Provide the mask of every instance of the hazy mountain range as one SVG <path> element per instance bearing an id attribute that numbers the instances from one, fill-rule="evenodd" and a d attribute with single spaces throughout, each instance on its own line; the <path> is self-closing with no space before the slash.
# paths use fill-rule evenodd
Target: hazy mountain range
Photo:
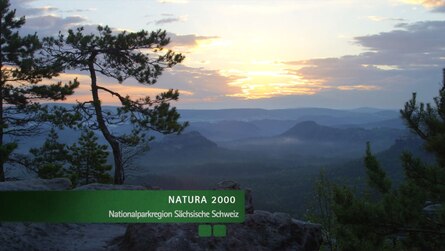
<path id="1" fill-rule="evenodd" d="M 189 121 L 190 125 L 183 134 L 163 136 L 155 133 L 156 140 L 150 143 L 150 150 L 139 155 L 127 172 L 127 183 L 156 185 L 166 189 L 208 188 L 222 180 L 234 180 L 240 182 L 243 187 L 250 187 L 255 191 L 256 201 L 262 208 L 274 211 L 287 211 L 301 217 L 311 200 L 314 181 L 320 170 L 325 169 L 332 178 L 345 178 L 351 182 L 364 177 L 364 168 L 362 163 L 366 142 L 370 142 L 374 151 L 392 177 L 400 179 L 402 173 L 398 156 L 403 148 L 427 158 L 427 154 L 422 150 L 420 141 L 411 139 L 400 118 L 398 111 L 364 108 L 349 110 L 341 110 L 318 108 L 301 108 L 297 109 L 267 110 L 257 109 L 197 110 L 180 110 L 181 120 Z M 42 135 L 20 139 L 21 144 L 18 151 L 26 154 L 30 147 L 36 147 L 42 144 L 46 135 Z M 71 144 L 75 142 L 79 131 L 65 129 L 59 132 L 60 141 Z M 130 130 L 130 125 L 122 125 L 111 128 L 116 133 Z M 106 143 L 101 136 L 101 143 Z M 116 108 L 107 107 L 111 110 Z"/>

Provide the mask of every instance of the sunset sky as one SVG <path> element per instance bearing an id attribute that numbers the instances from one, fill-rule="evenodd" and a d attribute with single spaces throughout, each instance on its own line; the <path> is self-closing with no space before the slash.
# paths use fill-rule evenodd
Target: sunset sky
<path id="1" fill-rule="evenodd" d="M 84 26 L 90 29 L 98 25 L 108 25 L 116 30 L 126 30 L 131 31 L 165 29 L 171 36 L 171 49 L 182 53 L 187 57 L 183 63 L 164 73 L 158 84 L 148 87 L 137 84 L 135 80 L 128 80 L 121 85 L 111 79 L 99 78 L 115 90 L 135 96 L 154 95 L 172 87 L 181 91 L 180 101 L 176 105 L 181 108 L 209 109 L 222 108 L 283 108 L 306 107 L 352 108 L 363 107 L 400 108 L 413 92 L 418 92 L 419 98 L 428 102 L 436 94 L 441 85 L 441 70 L 445 65 L 445 1 L 429 0 L 348 0 L 242 1 L 225 1 L 161 0 L 157 1 L 79 0 L 74 1 L 32 0 L 11 0 L 12 8 L 17 9 L 17 14 L 28 19 L 22 33 L 37 33 L 41 36 L 55 35 L 60 30 Z M 74 72 L 61 75 L 62 80 L 78 77 L 81 83 L 80 91 L 67 102 L 89 98 L 89 78 Z M 103 99 L 108 104 L 115 104 L 116 100 L 104 95 Z"/>

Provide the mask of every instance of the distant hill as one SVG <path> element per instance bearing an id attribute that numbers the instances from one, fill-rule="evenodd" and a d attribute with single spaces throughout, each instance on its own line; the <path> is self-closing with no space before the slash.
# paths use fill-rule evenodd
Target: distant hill
<path id="1" fill-rule="evenodd" d="M 179 110 L 182 119 L 192 121 L 213 121 L 232 120 L 247 121 L 268 119 L 273 120 L 312 120 L 317 121 L 323 119 L 327 122 L 332 119 L 334 123 L 322 123 L 325 124 L 337 124 L 360 123 L 365 123 L 379 121 L 399 117 L 399 112 L 392 110 L 373 109 L 369 108 L 365 110 L 345 110 L 322 108 L 295 108 L 293 109 L 275 109 L 271 110 L 261 109 L 232 109 L 210 110 Z"/>
<path id="2" fill-rule="evenodd" d="M 188 128 L 186 128 L 186 131 L 197 131 L 206 137 L 212 140 L 217 141 L 228 141 L 240 139 L 244 138 L 257 137 L 262 136 L 260 129 L 255 125 L 251 123 L 243 121 L 234 121 L 229 121 L 207 122 L 192 122 Z"/>
<path id="3" fill-rule="evenodd" d="M 376 151 L 381 151 L 390 147 L 396 139 L 403 137 L 407 134 L 406 130 L 402 130 L 387 128 L 364 129 L 362 128 L 338 128 L 321 125 L 313 121 L 307 121 L 298 123 L 285 132 L 279 135 L 271 137 L 263 137 L 239 140 L 231 142 L 221 143 L 221 146 L 234 150 L 253 152 L 259 152 L 279 158 L 294 158 L 297 154 L 301 158 L 305 158 L 311 161 L 333 158 L 353 159 L 359 157 L 364 151 L 367 142 L 369 141 L 373 144 Z"/>
<path id="4" fill-rule="evenodd" d="M 396 129 L 382 128 L 369 129 L 357 128 L 337 128 L 320 125 L 313 121 L 306 121 L 297 124 L 281 135 L 285 137 L 291 137 L 296 138 L 300 140 L 311 141 L 335 141 L 364 142 L 383 139 L 387 137 L 388 138 L 396 138 L 401 135 L 401 131 Z"/>
<path id="5" fill-rule="evenodd" d="M 233 151 L 218 147 L 216 143 L 208 139 L 195 130 L 178 135 L 168 135 L 161 140 L 150 144 L 150 150 L 141 154 L 136 160 L 136 164 L 142 168 L 147 170 L 152 168 L 159 169 L 158 171 L 166 171 L 165 166 L 170 166 L 175 168 L 183 165 L 188 166 L 211 162 L 225 162 L 229 160 L 239 159 L 243 159 L 243 153 Z"/>
<path id="6" fill-rule="evenodd" d="M 296 121 L 294 120 L 277 120 L 267 119 L 263 119 L 261 120 L 257 120 L 251 121 L 249 122 L 253 124 L 260 129 L 262 136 L 273 136 L 281 134 L 289 129 L 293 126 L 295 125 Z"/>
<path id="7" fill-rule="evenodd" d="M 342 128 L 351 128 L 355 127 L 366 128 L 377 128 L 382 127 L 395 128 L 399 129 L 404 127 L 399 118 L 400 116 L 399 112 L 395 110 L 387 110 L 368 107 L 346 110 L 323 108 L 310 108 L 276 109 L 230 109 L 208 110 L 199 109 L 195 110 L 185 109 L 179 109 L 180 117 L 180 121 L 190 121 L 190 126 L 186 130 L 187 132 L 198 131 L 204 136 L 216 142 L 229 141 L 259 137 L 266 137 L 275 136 L 281 134 L 299 122 L 309 121 L 313 121 L 321 125 Z M 131 131 L 131 125 L 127 124 L 109 126 L 113 132 L 122 133 Z M 115 112 L 116 106 L 104 106 L 104 110 Z M 164 136 L 151 131 L 152 135 L 159 139 Z M 73 104 L 56 104 L 66 107 L 71 107 Z M 53 107 L 55 104 L 47 104 Z"/>
<path id="8" fill-rule="evenodd" d="M 325 126 L 320 125 L 313 121 L 304 121 L 297 124 L 281 135 L 285 137 L 291 137 L 296 138 L 302 140 L 328 141 L 338 139 L 343 139 L 348 132 L 360 130 L 360 132 L 364 132 L 364 129 L 341 129 Z"/>
<path id="9" fill-rule="evenodd" d="M 401 156 L 403 152 L 408 152 L 428 163 L 434 163 L 434 156 L 423 148 L 423 141 L 416 137 L 412 136 L 405 138 L 396 140 L 388 149 L 381 152 L 376 152 L 371 145 L 371 149 L 372 149 L 381 166 L 385 171 L 396 183 L 400 182 L 404 175 L 404 170 L 402 165 Z M 340 165 L 334 165 L 329 171 L 330 177 L 335 177 L 335 178 L 343 181 L 345 177 L 348 180 L 366 179 L 366 171 L 363 160 L 363 157 L 360 158 Z"/>
<path id="10" fill-rule="evenodd" d="M 361 124 L 350 124 L 338 125 L 335 127 L 342 128 L 356 128 L 358 127 L 367 129 L 378 128 L 385 128 L 402 129 L 406 129 L 406 126 L 401 118 L 393 118 L 395 119 L 390 119 L 374 122 L 367 123 Z"/>
<path id="11" fill-rule="evenodd" d="M 383 109 L 376 108 L 370 107 L 358 107 L 360 108 L 351 109 L 350 111 L 358 112 L 363 113 L 373 113 L 382 111 Z"/>
<path id="12" fill-rule="evenodd" d="M 309 116 L 303 116 L 293 120 L 267 119 L 251 120 L 247 121 L 241 120 L 202 121 L 192 121 L 186 131 L 198 131 L 204 136 L 216 142 L 223 142 L 247 139 L 251 138 L 268 137 L 280 135 L 284 133 L 293 127 L 298 123 L 312 121 L 319 125 L 329 126 L 335 128 L 354 128 L 373 129 L 378 128 L 397 129 L 404 130 L 405 126 L 400 118 L 397 117 L 375 121 L 368 122 L 364 122 L 358 117 L 356 121 L 354 117 L 347 118 L 322 115 L 311 115 Z"/>
<path id="13" fill-rule="evenodd" d="M 262 120 L 242 121 L 228 120 L 208 122 L 191 122 L 189 127 L 185 130 L 186 132 L 193 131 L 197 131 L 210 140 L 217 142 L 224 142 L 238 140 L 261 137 L 266 137 L 275 136 L 281 134 L 290 128 L 295 125 L 296 121 L 290 120 L 278 120 L 264 119 Z"/>
<path id="14" fill-rule="evenodd" d="M 311 107 L 306 108 L 272 109 L 223 109 L 208 110 L 204 109 L 180 109 L 178 110 L 181 115 L 181 120 L 193 122 L 237 121 L 271 120 L 306 121 L 311 120 L 324 125 L 359 124 L 368 123 L 397 118 L 401 115 L 395 110 L 372 108 L 340 109 L 321 108 Z M 50 103 L 49 106 L 59 105 L 68 108 L 72 107 L 75 104 L 59 103 Z M 116 106 L 104 106 L 102 109 L 113 112 L 116 110 Z"/>
<path id="15" fill-rule="evenodd" d="M 320 125 L 341 128 L 364 128 L 368 129 L 377 128 L 386 128 L 403 129 L 404 125 L 399 118 L 399 113 L 394 110 L 385 110 L 373 108 L 362 108 L 350 110 L 342 110 L 322 108 L 297 108 L 295 109 L 277 109 L 273 110 L 257 109 L 232 109 L 210 110 L 180 110 L 182 120 L 190 122 L 190 127 L 185 131 L 197 131 L 206 137 L 216 142 L 224 142 L 281 135 L 299 122 L 312 121 Z"/>
<path id="16" fill-rule="evenodd" d="M 209 140 L 203 136 L 199 132 L 194 131 L 176 135 L 169 135 L 164 137 L 160 142 L 156 142 L 151 145 L 151 149 L 155 151 L 191 150 L 191 149 L 195 150 L 216 148 L 217 144 Z"/>

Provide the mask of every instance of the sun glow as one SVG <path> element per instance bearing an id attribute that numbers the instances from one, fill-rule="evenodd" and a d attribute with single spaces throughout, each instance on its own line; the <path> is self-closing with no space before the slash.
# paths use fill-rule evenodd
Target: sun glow
<path id="1" fill-rule="evenodd" d="M 238 79 L 228 84 L 230 85 L 240 87 L 241 92 L 226 95 L 232 97 L 237 97 L 249 100 L 250 99 L 258 99 L 271 98 L 277 96 L 300 95 L 314 95 L 324 88 L 320 83 L 310 83 L 298 76 L 289 74 L 285 72 L 275 71 L 252 71 L 246 73 L 246 77 Z"/>

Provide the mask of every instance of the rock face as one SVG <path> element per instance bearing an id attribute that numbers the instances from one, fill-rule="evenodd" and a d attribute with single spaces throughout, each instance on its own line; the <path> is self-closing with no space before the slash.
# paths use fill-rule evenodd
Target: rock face
<path id="1" fill-rule="evenodd" d="M 312 251 L 319 250 L 322 241 L 320 225 L 307 223 L 293 219 L 287 214 L 283 213 L 273 213 L 257 210 L 252 214 L 246 215 L 246 221 L 242 224 L 229 224 L 226 237 L 222 238 L 212 237 L 206 238 L 198 236 L 197 232 L 198 224 L 130 224 L 123 238 L 120 239 L 111 250 L 120 251 L 166 251 L 170 250 L 183 251 L 216 250 L 216 251 L 233 250 L 243 250 L 262 251 L 271 250 L 284 251 L 288 250 L 297 251 Z"/>

